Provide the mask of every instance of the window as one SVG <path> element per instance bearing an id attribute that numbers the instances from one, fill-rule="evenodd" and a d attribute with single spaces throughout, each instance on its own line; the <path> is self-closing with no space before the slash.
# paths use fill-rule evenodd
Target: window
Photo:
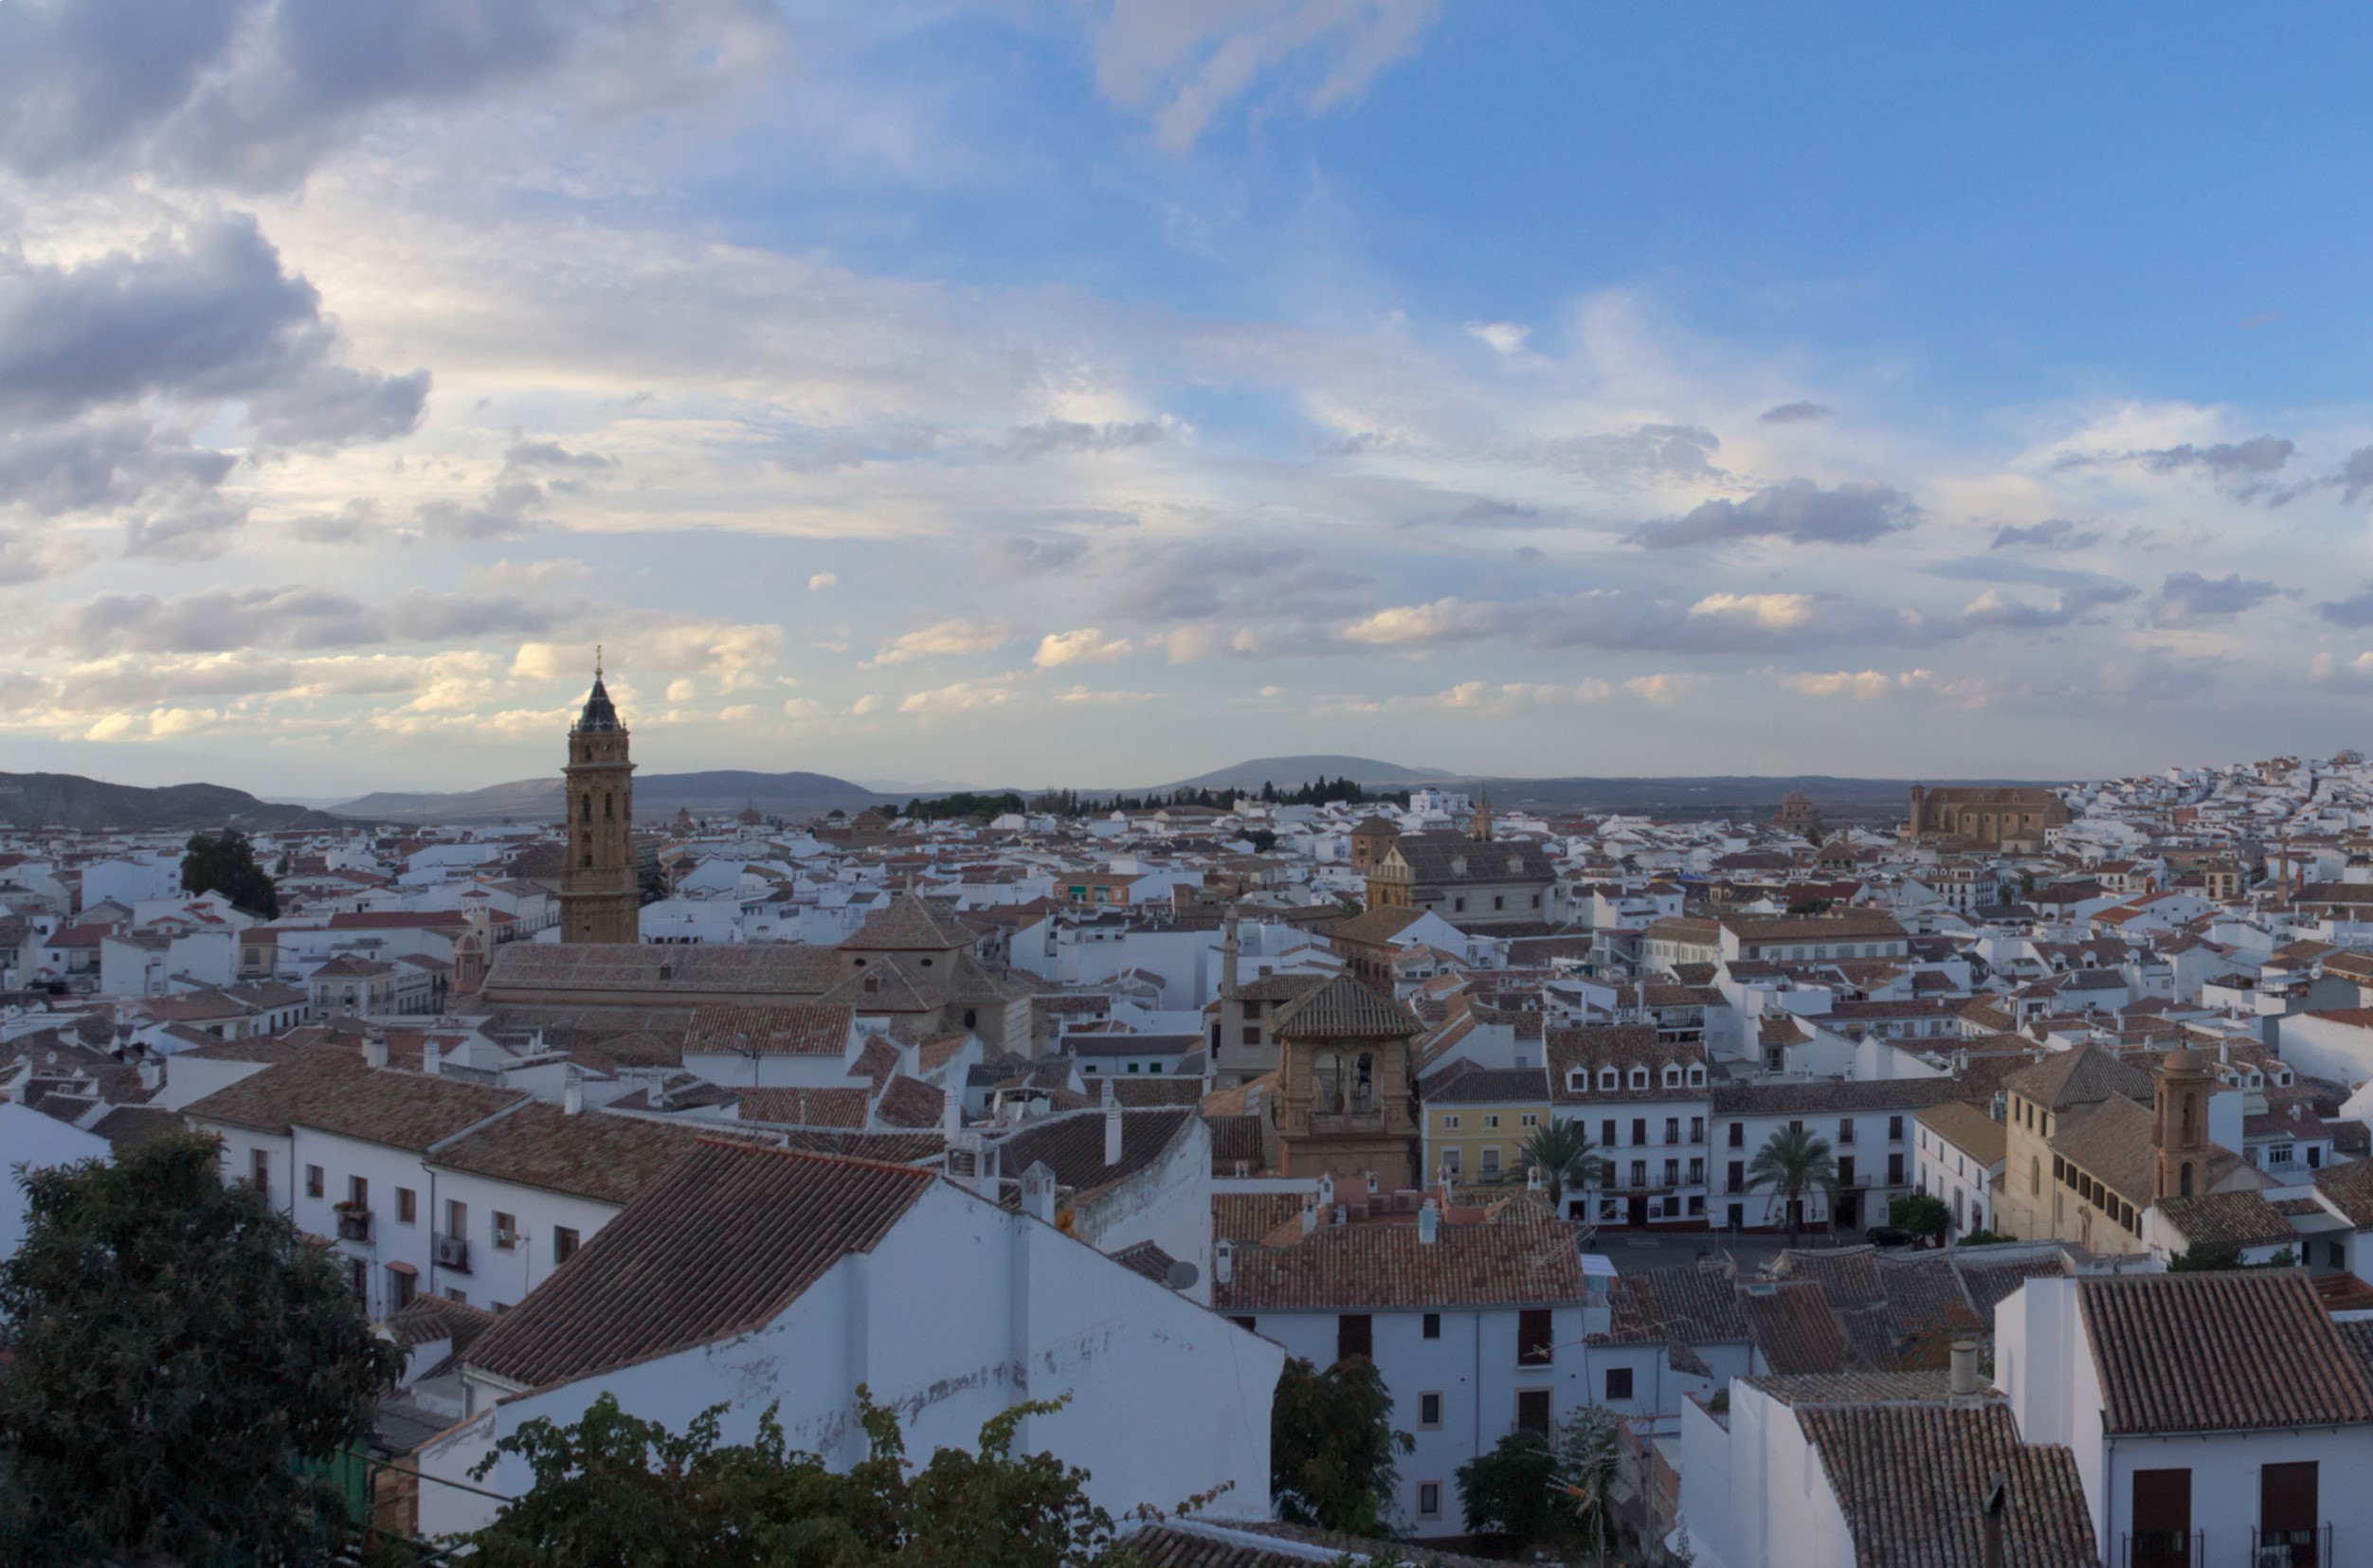
<path id="1" fill-rule="evenodd" d="M 251 1153 L 251 1165 L 250 1180 L 255 1192 L 266 1195 L 269 1191 L 269 1152 L 263 1149 L 253 1149 Z"/>
<path id="2" fill-rule="evenodd" d="M 1649 1077 L 1647 1070 L 1643 1067 L 1633 1067 L 1630 1075 L 1630 1087 L 1636 1090 L 1644 1090 L 1648 1087 Z"/>
<path id="3" fill-rule="evenodd" d="M 1728 1125 L 1727 1146 L 1733 1148 L 1740 1148 L 1744 1146 L 1744 1124 L 1735 1122 Z"/>
<path id="4" fill-rule="evenodd" d="M 447 1300 L 456 1304 L 467 1306 L 468 1302 L 466 1291 L 458 1288 L 448 1288 L 444 1293 Z"/>
<path id="5" fill-rule="evenodd" d="M 1645 1118 L 1633 1118 L 1631 1125 L 1631 1143 L 1636 1145 L 1643 1145 L 1648 1142 L 1647 1131 L 1647 1122 Z"/>
<path id="6" fill-rule="evenodd" d="M 1617 1069 L 1610 1067 L 1601 1069 L 1599 1083 L 1602 1091 L 1614 1091 L 1620 1087 L 1620 1074 Z"/>
<path id="7" fill-rule="evenodd" d="M 390 1266 L 388 1271 L 388 1296 L 390 1312 L 403 1310 L 415 1297 L 416 1278 L 412 1271 Z"/>
<path id="8" fill-rule="evenodd" d="M 468 1207 L 464 1202 L 449 1199 L 447 1205 L 447 1223 L 446 1234 L 455 1238 L 466 1238 Z"/>
<path id="9" fill-rule="evenodd" d="M 1526 1112 L 1520 1114 L 1520 1127 L 1529 1128 L 1536 1127 L 1539 1124 L 1537 1113 Z"/>
<path id="10" fill-rule="evenodd" d="M 1694 1185 L 1702 1184 L 1705 1180 L 1706 1162 L 1703 1156 L 1694 1156 L 1689 1161 L 1689 1182 Z"/>
<path id="11" fill-rule="evenodd" d="M 1667 1144 L 1679 1143 L 1679 1121 L 1677 1117 L 1665 1118 L 1664 1140 Z"/>
<path id="12" fill-rule="evenodd" d="M 1422 1520 L 1432 1520 L 1440 1518 L 1441 1491 L 1440 1483 L 1434 1481 L 1422 1481 L 1417 1486 L 1417 1516 Z"/>
<path id="13" fill-rule="evenodd" d="M 1354 1357 L 1372 1360 L 1372 1317 L 1368 1314 L 1343 1314 L 1338 1316 L 1338 1335 L 1337 1357 L 1338 1362 Z"/>
<path id="14" fill-rule="evenodd" d="M 1889 1138 L 1891 1142 L 1901 1142 L 1904 1137 L 1904 1118 L 1900 1114 L 1890 1116 Z"/>
<path id="15" fill-rule="evenodd" d="M 1438 1312 L 1427 1312 L 1422 1315 L 1422 1337 L 1427 1340 L 1439 1340 L 1441 1336 L 1441 1314 Z"/>
<path id="16" fill-rule="evenodd" d="M 1634 1371 L 1629 1367 L 1611 1367 L 1606 1369 L 1604 1382 L 1604 1397 L 1608 1400 L 1629 1400 L 1634 1397 L 1633 1386 Z"/>
<path id="17" fill-rule="evenodd" d="M 1728 1163 L 1727 1172 L 1726 1191 L 1736 1193 L 1745 1190 L 1745 1162 L 1732 1161 Z"/>
<path id="18" fill-rule="evenodd" d="M 1499 1145 L 1485 1145 L 1480 1151 L 1480 1174 L 1486 1181 L 1497 1179 L 1501 1172 L 1501 1150 Z"/>
<path id="19" fill-rule="evenodd" d="M 1733 1231 L 1743 1230 L 1744 1205 L 1736 1202 L 1728 1205 L 1728 1227 Z"/>
<path id="20" fill-rule="evenodd" d="M 1465 899 L 1461 897 L 1454 898 L 1454 912 L 1465 912 Z"/>
<path id="21" fill-rule="evenodd" d="M 1603 1146 L 1612 1147 L 1619 1145 L 1618 1135 L 1618 1123 L 1612 1119 L 1606 1119 L 1602 1121 L 1602 1132 L 1600 1141 Z"/>
<path id="22" fill-rule="evenodd" d="M 1701 1115 L 1690 1118 L 1689 1143 L 1695 1144 L 1704 1142 L 1705 1132 L 1705 1120 Z"/>
<path id="23" fill-rule="evenodd" d="M 1442 1115 L 1440 1125 L 1444 1130 L 1455 1130 L 1459 1128 L 1461 1125 L 1461 1118 L 1459 1114 L 1450 1113 Z"/>
<path id="24" fill-rule="evenodd" d="M 498 1211 L 492 1215 L 493 1244 L 497 1250 L 505 1251 L 516 1250 L 518 1240 L 516 1217 Z"/>
<path id="25" fill-rule="evenodd" d="M 308 1163 L 305 1167 L 305 1189 L 307 1197 L 317 1199 L 323 1197 L 325 1189 L 325 1178 L 322 1166 Z"/>
<path id="26" fill-rule="evenodd" d="M 1496 1113 L 1484 1113 L 1483 1118 L 1483 1126 L 1488 1129 L 1496 1129 L 1500 1125 L 1500 1116 Z"/>
<path id="27" fill-rule="evenodd" d="M 1505 909 L 1504 895 L 1494 895 L 1494 910 L 1501 910 Z"/>
<path id="28" fill-rule="evenodd" d="M 574 1228 L 557 1227 L 554 1232 L 553 1246 L 553 1261 L 556 1266 L 569 1260 L 578 1249 L 580 1242 L 579 1233 Z"/>
<path id="29" fill-rule="evenodd" d="M 1840 1118 L 1839 1126 L 1838 1141 L 1840 1146 L 1855 1144 L 1854 1120 L 1850 1117 Z"/>
<path id="30" fill-rule="evenodd" d="M 1702 1217 L 1706 1212 L 1706 1198 L 1702 1195 L 1693 1195 L 1688 1199 L 1687 1212 L 1690 1217 Z"/>
<path id="31" fill-rule="evenodd" d="M 410 1224 L 416 1222 L 416 1209 L 417 1196 L 413 1189 L 399 1187 L 396 1191 L 396 1218 L 400 1223 Z"/>
<path id="32" fill-rule="evenodd" d="M 2041 1183 L 2039 1157 L 2031 1157 L 2031 1196 L 2039 1196 Z"/>
<path id="33" fill-rule="evenodd" d="M 1643 1160 L 1634 1160 L 1630 1165 L 1630 1185 L 1635 1188 L 1644 1188 L 1647 1184 L 1647 1162 Z"/>
<path id="34" fill-rule="evenodd" d="M 1905 1181 L 1905 1157 L 1900 1151 L 1888 1154 L 1888 1183 L 1893 1186 L 1901 1186 Z"/>
<path id="35" fill-rule="evenodd" d="M 1462 1173 L 1461 1150 L 1454 1145 L 1440 1150 L 1440 1171 L 1444 1177 L 1455 1179 Z"/>
<path id="36" fill-rule="evenodd" d="M 1700 1065 L 1694 1065 L 1689 1069 L 1688 1081 L 1692 1087 L 1701 1087 L 1706 1083 L 1705 1069 Z"/>
<path id="37" fill-rule="evenodd" d="M 1422 1430 L 1439 1430 L 1442 1423 L 1442 1395 L 1439 1392 L 1422 1392 L 1419 1397 L 1418 1427 Z"/>
<path id="38" fill-rule="evenodd" d="M 1532 1432 L 1546 1436 L 1550 1431 L 1551 1415 L 1550 1391 L 1542 1389 L 1518 1391 L 1516 1397 L 1516 1425 L 1519 1429 Z"/>
<path id="39" fill-rule="evenodd" d="M 1554 1356 L 1553 1320 L 1551 1310 L 1545 1308 L 1526 1308 L 1519 1311 L 1517 1363 L 1521 1366 L 1541 1366 L 1553 1364 Z"/>
<path id="40" fill-rule="evenodd" d="M 1676 1159 L 1668 1159 L 1664 1161 L 1663 1182 L 1667 1187 L 1679 1185 L 1679 1161 Z"/>
<path id="41" fill-rule="evenodd" d="M 1840 1156 L 1836 1162 L 1838 1183 L 1842 1187 L 1853 1187 L 1856 1183 L 1856 1156 Z"/>

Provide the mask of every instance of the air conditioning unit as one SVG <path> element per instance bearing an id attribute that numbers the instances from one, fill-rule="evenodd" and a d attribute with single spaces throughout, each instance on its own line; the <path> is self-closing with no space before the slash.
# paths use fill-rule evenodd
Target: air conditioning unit
<path id="1" fill-rule="evenodd" d="M 453 1235 L 440 1235 L 434 1238 L 434 1260 L 437 1267 L 468 1272 L 468 1243 L 464 1237 Z"/>

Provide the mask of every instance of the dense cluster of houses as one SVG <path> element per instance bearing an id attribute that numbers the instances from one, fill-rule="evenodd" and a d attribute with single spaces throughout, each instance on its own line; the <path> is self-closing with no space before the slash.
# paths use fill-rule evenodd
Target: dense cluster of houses
<path id="1" fill-rule="evenodd" d="M 879 810 L 807 822 L 677 820 L 634 831 L 642 941 L 564 941 L 571 842 L 557 827 L 339 828 L 259 836 L 282 905 L 270 920 L 179 889 L 179 842 L 151 835 L 17 833 L 0 848 L 0 1148 L 11 1163 L 91 1158 L 171 1126 L 218 1134 L 226 1180 L 247 1182 L 338 1255 L 358 1302 L 409 1354 L 377 1440 L 389 1527 L 432 1534 L 480 1523 L 523 1478 L 473 1469 L 526 1419 L 571 1417 L 601 1394 L 676 1424 L 720 1401 L 745 1428 L 771 1403 L 800 1446 L 850 1455 L 857 1386 L 897 1408 L 926 1450 L 1023 1398 L 1066 1397 L 1023 1437 L 1091 1467 L 1097 1499 L 1117 1511 L 1212 1492 L 1204 1546 L 1269 1552 L 1270 1397 L 1286 1359 L 1372 1361 L 1410 1437 L 1389 1515 L 1417 1542 L 1465 1533 L 1457 1471 L 1514 1431 L 1550 1432 L 1590 1405 L 1621 1418 L 1625 1549 L 1714 1565 L 1978 1561 L 1990 1532 L 2017 1564 L 2356 1561 L 2373 1523 L 2343 1479 L 2373 1444 L 2373 766 L 2346 754 L 2042 789 L 1919 789 L 1900 823 L 1829 830 L 1802 799 L 1759 822 L 1526 814 L 1439 790 L 1398 803 L 1200 807 L 921 822 Z M 1775 1179 L 1769 1150 L 1815 1143 L 1822 1160 L 1806 1180 Z M 1591 1158 L 1545 1171 L 1538 1141 L 1568 1124 Z M 1942 1246 L 1901 1246 L 1895 1220 L 1942 1212 Z"/>

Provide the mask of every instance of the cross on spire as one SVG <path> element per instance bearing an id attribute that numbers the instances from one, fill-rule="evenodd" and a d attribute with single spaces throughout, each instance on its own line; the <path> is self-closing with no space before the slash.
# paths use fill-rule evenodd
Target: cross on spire
<path id="1" fill-rule="evenodd" d="M 597 643 L 596 656 L 596 676 L 597 682 L 603 678 L 603 648 L 602 644 Z"/>

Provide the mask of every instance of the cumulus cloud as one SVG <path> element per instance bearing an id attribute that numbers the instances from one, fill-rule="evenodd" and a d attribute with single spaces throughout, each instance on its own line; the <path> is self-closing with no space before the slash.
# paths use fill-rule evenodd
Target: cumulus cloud
<path id="1" fill-rule="evenodd" d="M 877 665 L 899 664 L 932 657 L 973 655 L 988 652 L 1011 640 L 1013 633 L 1001 623 L 953 619 L 907 633 L 882 645 L 870 662 Z"/>
<path id="2" fill-rule="evenodd" d="M 1133 646 L 1129 639 L 1109 637 L 1099 629 L 1092 627 L 1044 636 L 1032 660 L 1039 668 L 1045 669 L 1074 664 L 1110 662 L 1127 656 Z"/>
<path id="3" fill-rule="evenodd" d="M 1654 550 L 1728 543 L 1753 538 L 1777 538 L 1798 544 L 1863 544 L 1911 526 L 1919 511 L 1902 492 L 1875 481 L 1852 481 L 1825 491 L 1810 479 L 1797 478 L 1757 492 L 1743 501 L 1717 499 L 1705 502 L 1681 517 L 1639 527 L 1626 536 L 1628 542 Z"/>
<path id="4" fill-rule="evenodd" d="M 2212 579 L 2187 570 L 2168 575 L 2147 607 L 2149 623 L 2164 628 L 2183 628 L 2232 618 L 2282 592 L 2273 583 L 2241 578 L 2237 572 Z"/>
<path id="5" fill-rule="evenodd" d="M 1963 609 L 1960 618 L 1961 625 L 1972 629 L 2048 629 L 2074 625 L 2103 606 L 2128 602 L 2137 596 L 2137 590 L 2127 585 L 2104 582 L 2072 585 L 2041 604 L 2016 597 L 1999 588 L 1988 588 Z"/>
<path id="6" fill-rule="evenodd" d="M 1759 423 L 1768 424 L 1788 424 L 1819 421 L 1829 417 L 1834 411 L 1827 406 L 1809 401 L 1796 401 L 1782 404 L 1767 409 L 1758 416 Z"/>
<path id="7" fill-rule="evenodd" d="M 2142 451 L 2134 455 L 2146 467 L 2161 473 L 2198 468 L 2218 476 L 2265 477 L 2280 472 L 2297 449 L 2291 441 L 2267 434 L 2236 443 L 2219 443 L 2204 446 L 2188 443 L 2163 449 Z"/>
<path id="8" fill-rule="evenodd" d="M 837 574 L 830 572 L 813 573 L 807 580 L 807 589 L 812 592 L 819 592 L 836 586 L 839 581 Z"/>
<path id="9" fill-rule="evenodd" d="M 1929 704 L 1969 709 L 1990 706 L 1999 695 L 1991 683 L 1981 677 L 1950 677 L 1923 667 L 1892 673 L 1872 669 L 1821 672 L 1773 672 L 1773 678 L 1783 688 L 1804 696 L 1819 699 L 1847 699 L 1866 702 L 1893 697 L 1911 697 Z"/>
<path id="10" fill-rule="evenodd" d="M 564 612 L 556 606 L 501 595 L 440 594 L 411 589 L 376 607 L 343 592 L 318 587 L 291 586 L 206 589 L 167 598 L 146 593 L 103 593 L 65 609 L 57 631 L 62 645 L 91 658 L 129 652 L 167 653 L 219 652 L 243 648 L 317 649 L 360 646 L 390 640 L 445 641 L 545 630 Z"/>
<path id="11" fill-rule="evenodd" d="M 1494 715 L 1603 702 L 1614 694 L 1616 688 L 1604 680 L 1587 679 L 1571 685 L 1474 680 L 1458 684 L 1436 694 L 1432 703 L 1448 710 Z"/>
<path id="12" fill-rule="evenodd" d="M 2098 531 L 2082 529 L 2068 519 L 2053 518 L 2029 526 L 2004 525 L 1997 529 L 1989 548 L 1994 550 L 2020 549 L 2054 551 L 2073 551 L 2091 548 L 2103 542 L 2105 535 Z"/>
<path id="13" fill-rule="evenodd" d="M 1500 454 L 1509 460 L 1536 464 L 1611 485 L 1643 486 L 1709 482 L 1728 477 L 1710 460 L 1721 443 L 1713 432 L 1695 425 L 1651 424 L 1626 429 L 1559 438 L 1512 446 Z"/>
<path id="14" fill-rule="evenodd" d="M 1505 606 L 1449 598 L 1430 603 L 1384 608 L 1345 627 L 1341 635 L 1350 642 L 1382 647 L 1423 647 L 1477 640 L 1503 629 L 1508 619 Z"/>
<path id="15" fill-rule="evenodd" d="M 2373 624 L 2373 585 L 2366 585 L 2345 598 L 2318 603 L 2315 606 L 2316 614 L 2327 622 L 2345 627 L 2356 628 Z"/>
<path id="16" fill-rule="evenodd" d="M 899 713 L 925 716 L 944 716 L 1001 706 L 1011 700 L 1013 694 L 1007 686 L 980 682 L 958 682 L 944 687 L 911 693 L 898 703 Z"/>
<path id="17" fill-rule="evenodd" d="M 780 52 L 781 22 L 754 0 L 631 0 L 589 8 L 554 0 L 511 0 L 490 7 L 461 0 L 388 0 L 359 10 L 329 0 L 181 0 L 162 9 L 133 0 L 20 0 L 0 8 L 0 162 L 37 176 L 100 162 L 146 166 L 194 180 L 250 188 L 288 183 L 389 109 L 449 109 L 497 87 L 572 77 L 571 99 L 626 106 L 679 101 L 745 75 Z"/>
<path id="18" fill-rule="evenodd" d="M 139 251 L 116 251 L 72 265 L 44 263 L 0 251 L 0 407 L 44 421 L 66 421 L 95 409 L 161 397 L 194 406 L 241 401 L 259 438 L 275 444 L 314 444 L 384 439 L 410 431 L 419 422 L 430 383 L 426 370 L 393 377 L 343 365 L 342 344 L 311 283 L 287 272 L 251 216 L 228 214 L 191 224 L 182 234 L 160 236 Z"/>
<path id="19" fill-rule="evenodd" d="M 1176 151 L 1193 145 L 1217 116 L 1264 83 L 1314 117 L 1356 99 L 1377 73 L 1410 51 L 1440 9 L 1440 0 L 1240 0 L 1223 7 L 1181 6 L 1170 0 L 1113 0 L 1093 27 L 1096 81 L 1103 97 L 1124 108 L 1149 114 L 1160 143 Z"/>
<path id="20" fill-rule="evenodd" d="M 1467 322 L 1464 330 L 1471 335 L 1502 354 L 1513 354 L 1521 350 L 1531 335 L 1529 328 L 1512 322 Z"/>

